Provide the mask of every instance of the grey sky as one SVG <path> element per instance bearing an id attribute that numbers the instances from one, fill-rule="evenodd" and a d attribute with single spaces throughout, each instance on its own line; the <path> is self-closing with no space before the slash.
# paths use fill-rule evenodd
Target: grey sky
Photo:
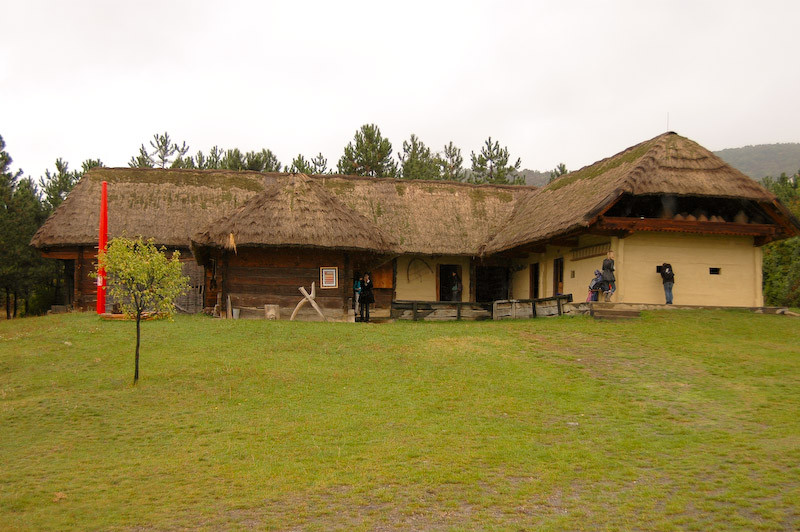
<path id="1" fill-rule="evenodd" d="M 799 1 L 706 1 L 438 2 L 434 0 L 393 2 L 255 2 L 74 0 L 70 1 L 0 0 L 4 31 L 0 32 L 0 130 L 16 167 L 37 178 L 61 156 L 76 169 L 84 159 L 100 157 L 107 166 L 123 166 L 158 131 L 189 143 L 192 153 L 212 147 L 273 150 L 285 165 L 300 152 L 308 158 L 321 151 L 333 168 L 358 127 L 375 122 L 397 151 L 413 132 L 435 151 L 451 140 L 462 149 L 466 164 L 489 134 L 522 160 L 522 167 L 547 171 L 563 161 L 571 171 L 655 136 L 669 128 L 713 150 L 753 144 L 800 141 Z"/>

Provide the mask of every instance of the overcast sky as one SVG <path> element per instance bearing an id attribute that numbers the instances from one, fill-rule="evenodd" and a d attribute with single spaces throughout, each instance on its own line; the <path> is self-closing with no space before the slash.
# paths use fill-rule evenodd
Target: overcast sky
<path id="1" fill-rule="evenodd" d="M 775 142 L 800 142 L 800 2 L 795 0 L 541 1 L 491 2 L 379 1 L 227 1 L 0 0 L 0 132 L 16 167 L 37 178 L 60 156 L 77 169 L 86 158 L 100 158 L 108 166 L 124 166 L 155 133 L 168 131 L 171 136 L 207 153 L 213 145 L 244 150 L 272 149 L 285 165 L 300 152 L 308 158 L 322 151 L 332 168 L 361 124 L 376 123 L 398 152 L 412 132 L 435 151 L 451 140 L 462 150 L 466 164 L 490 134 L 522 161 L 522 168 L 549 170 L 562 161 L 572 171 L 662 133 L 670 128 L 712 150 Z"/>

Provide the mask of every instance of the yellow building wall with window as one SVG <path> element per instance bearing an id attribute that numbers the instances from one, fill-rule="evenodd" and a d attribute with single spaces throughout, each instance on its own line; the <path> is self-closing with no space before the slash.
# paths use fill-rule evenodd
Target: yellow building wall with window
<path id="1" fill-rule="evenodd" d="M 576 247 L 547 246 L 545 253 L 536 253 L 515 261 L 511 280 L 514 299 L 526 299 L 530 297 L 530 265 L 539 262 L 539 297 L 552 297 L 554 293 L 554 260 L 563 257 L 564 270 L 563 293 L 572 294 L 574 303 L 585 301 L 594 270 L 601 269 L 606 248 L 615 252 L 615 272 L 617 291 L 612 298 L 611 302 L 658 304 L 665 304 L 665 298 L 661 278 L 655 267 L 667 261 L 673 266 L 676 278 L 673 292 L 675 305 L 763 306 L 762 281 L 762 249 L 754 246 L 752 237 L 648 232 L 642 232 L 623 239 L 587 235 L 580 238 Z M 719 268 L 719 274 L 710 274 L 710 268 Z"/>
<path id="2" fill-rule="evenodd" d="M 675 284 L 673 288 L 674 304 L 678 305 L 753 306 L 763 306 L 762 281 L 762 249 L 754 246 L 752 237 L 697 235 L 670 233 L 642 232 L 617 241 L 618 298 L 613 300 L 631 303 L 665 303 L 662 279 L 655 267 L 665 262 L 672 264 L 675 274 Z M 712 268 L 719 269 L 719 274 L 709 273 Z"/>
<path id="3" fill-rule="evenodd" d="M 539 263 L 539 298 L 555 296 L 555 261 L 559 258 L 563 259 L 562 294 L 573 294 L 573 302 L 585 301 L 588 294 L 588 286 L 593 278 L 595 269 L 601 269 L 603 260 L 607 251 L 612 248 L 612 238 L 584 234 L 578 240 L 577 246 L 573 247 L 548 245 L 544 253 L 532 253 L 527 258 L 515 260 L 511 282 L 514 299 L 527 299 L 531 297 L 530 280 L 530 268 L 534 263 Z"/>

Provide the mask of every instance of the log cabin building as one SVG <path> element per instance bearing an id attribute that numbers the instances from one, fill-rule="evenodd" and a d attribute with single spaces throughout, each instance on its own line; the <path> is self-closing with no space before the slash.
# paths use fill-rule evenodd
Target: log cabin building
<path id="1" fill-rule="evenodd" d="M 108 181 L 109 236 L 142 236 L 181 252 L 194 289 L 178 305 L 191 312 L 230 300 L 233 307 L 256 310 L 267 304 L 279 305 L 286 317 L 301 297 L 297 287 L 316 284 L 317 300 L 326 315 L 340 319 L 350 305 L 354 275 L 372 272 L 378 306 L 388 306 L 393 301 L 449 301 L 454 272 L 462 281 L 461 300 L 475 302 L 546 297 L 573 293 L 576 300 L 584 300 L 588 284 L 607 251 L 615 251 L 617 287 L 613 302 L 662 304 L 663 292 L 656 266 L 669 261 L 676 271 L 675 304 L 762 307 L 761 245 L 800 234 L 800 224 L 769 191 L 691 140 L 669 132 L 562 177 L 541 188 L 345 176 L 221 171 L 97 168 L 90 170 L 31 241 L 45 256 L 65 261 L 71 284 L 68 303 L 77 308 L 91 308 L 96 293 L 90 273 L 96 257 L 100 182 Z"/>

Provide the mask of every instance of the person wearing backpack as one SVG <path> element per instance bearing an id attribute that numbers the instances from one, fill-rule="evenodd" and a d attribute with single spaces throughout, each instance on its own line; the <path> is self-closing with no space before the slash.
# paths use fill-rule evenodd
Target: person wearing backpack
<path id="1" fill-rule="evenodd" d="M 672 290 L 674 283 L 674 271 L 670 263 L 663 263 L 660 272 L 662 279 L 665 294 L 666 304 L 670 306 L 673 302 L 673 295 Z"/>
<path id="2" fill-rule="evenodd" d="M 607 258 L 603 260 L 602 265 L 603 292 L 605 301 L 607 302 L 611 301 L 611 297 L 616 290 L 616 281 L 614 271 L 615 271 L 614 260 L 615 256 L 613 251 L 608 251 Z"/>
<path id="3" fill-rule="evenodd" d="M 602 291 L 603 281 L 602 273 L 599 269 L 594 271 L 595 276 L 592 280 L 589 285 L 589 291 L 587 299 L 587 302 L 598 301 L 599 299 L 599 293 Z"/>

